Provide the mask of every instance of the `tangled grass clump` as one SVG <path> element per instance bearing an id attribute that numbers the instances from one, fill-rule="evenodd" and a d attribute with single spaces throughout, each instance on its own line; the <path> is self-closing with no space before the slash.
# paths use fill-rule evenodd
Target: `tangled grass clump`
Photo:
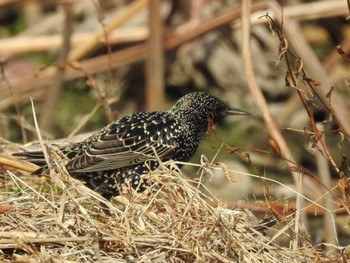
<path id="1" fill-rule="evenodd" d="M 145 193 L 138 193 L 127 187 L 121 189 L 123 195 L 108 201 L 69 176 L 58 173 L 45 178 L 39 178 L 41 186 L 32 185 L 34 176 L 19 177 L 9 170 L 5 176 L 2 189 L 9 189 L 3 194 L 1 202 L 2 210 L 0 217 L 0 257 L 2 261 L 44 262 L 50 259 L 56 262 L 76 262 L 80 261 L 101 262 L 155 262 L 314 262 L 315 258 L 321 258 L 316 249 L 311 247 L 306 247 L 297 251 L 277 245 L 274 240 L 259 231 L 259 222 L 250 211 L 238 209 L 230 210 L 219 203 L 215 206 L 210 205 L 207 200 L 214 197 L 204 196 L 199 189 L 200 182 L 187 179 L 175 165 L 164 165 L 158 170 L 145 175 L 152 185 Z M 211 167 L 202 167 L 203 174 Z"/>

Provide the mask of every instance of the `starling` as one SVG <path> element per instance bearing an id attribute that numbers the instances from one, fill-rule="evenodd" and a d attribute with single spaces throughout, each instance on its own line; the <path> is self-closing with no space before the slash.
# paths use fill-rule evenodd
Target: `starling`
<path id="1" fill-rule="evenodd" d="M 247 113 L 227 105 L 216 97 L 204 92 L 192 92 L 179 99 L 170 110 L 163 112 L 142 112 L 123 117 L 111 123 L 92 136 L 80 142 L 61 148 L 62 153 L 67 157 L 68 161 L 65 167 L 71 176 L 85 182 L 88 187 L 100 193 L 107 198 L 119 195 L 119 186 L 126 183 L 141 191 L 145 190 L 148 183 L 142 180 L 142 176 L 152 170 L 156 169 L 158 165 L 154 150 L 161 161 L 167 161 L 171 159 L 175 161 L 187 162 L 195 153 L 201 140 L 211 125 L 228 115 L 246 115 Z M 15 155 L 25 157 L 30 161 L 44 166 L 44 156 L 41 151 L 33 152 L 16 153 Z M 43 167 L 34 173 L 40 173 L 47 168 Z"/>

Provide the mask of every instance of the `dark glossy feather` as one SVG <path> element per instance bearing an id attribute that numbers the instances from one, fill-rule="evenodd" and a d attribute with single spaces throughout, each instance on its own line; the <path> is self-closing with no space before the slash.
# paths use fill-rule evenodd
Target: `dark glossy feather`
<path id="1" fill-rule="evenodd" d="M 172 118 L 170 114 L 160 116 L 156 113 L 149 114 L 142 113 L 133 115 L 132 114 L 133 122 L 128 121 L 131 117 L 127 116 L 111 124 L 92 138 L 87 139 L 93 142 L 85 149 L 84 153 L 74 159 L 66 165 L 67 171 L 78 172 L 92 172 L 104 170 L 112 170 L 126 167 L 138 164 L 143 163 L 147 160 L 155 160 L 154 153 L 152 146 L 161 160 L 169 159 L 172 155 L 178 151 L 179 144 L 177 136 L 171 137 L 164 134 L 164 130 L 170 122 L 176 125 L 176 121 Z"/>

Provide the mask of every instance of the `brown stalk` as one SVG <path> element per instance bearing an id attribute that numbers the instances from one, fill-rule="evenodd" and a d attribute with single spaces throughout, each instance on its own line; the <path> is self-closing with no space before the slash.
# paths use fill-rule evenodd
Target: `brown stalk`
<path id="1" fill-rule="evenodd" d="M 36 165 L 22 160 L 18 160 L 5 155 L 0 154 L 0 163 L 3 165 L 17 169 L 28 172 L 32 173 L 40 168 Z"/>
<path id="2" fill-rule="evenodd" d="M 2 38 L 0 45 L 0 50 L 5 53 L 9 53 L 14 54 L 25 52 L 36 52 L 57 49 L 61 47 L 62 39 L 61 35 L 46 35 L 44 36 L 21 36 L 9 38 Z M 134 28 L 122 29 L 115 30 L 110 33 L 108 37 L 108 42 L 111 44 L 119 44 L 137 42 L 144 41 L 148 36 L 148 28 L 144 27 L 136 27 Z M 76 32 L 72 34 L 71 40 L 72 46 L 80 46 L 90 40 L 91 40 L 91 32 Z M 105 42 L 105 37 L 99 40 Z"/>
<path id="3" fill-rule="evenodd" d="M 148 41 L 149 48 L 149 52 L 145 63 L 146 89 L 145 93 L 146 99 L 146 105 L 145 109 L 148 111 L 152 111 L 157 109 L 165 104 L 164 77 L 164 59 L 163 28 L 163 23 L 161 15 L 161 0 L 149 0 L 149 23 L 150 33 Z"/>
<path id="4" fill-rule="evenodd" d="M 68 2 L 62 5 L 65 13 L 64 31 L 63 29 L 62 37 L 63 41 L 61 50 L 59 56 L 57 60 L 57 66 L 55 72 L 53 76 L 53 81 L 52 85 L 49 90 L 47 99 L 43 107 L 43 113 L 40 120 L 40 125 L 43 130 L 48 131 L 52 130 L 52 124 L 54 121 L 55 109 L 57 104 L 64 80 L 65 69 L 65 65 L 70 47 L 70 38 L 72 33 L 73 21 L 72 2 Z"/>
<path id="5" fill-rule="evenodd" d="M 250 28 L 249 20 L 246 14 L 249 14 L 250 10 L 249 6 L 243 5 L 246 9 L 242 14 L 242 48 L 243 46 L 242 54 L 244 62 L 245 69 L 247 76 L 248 87 L 256 101 L 257 106 L 258 106 L 262 113 L 262 116 L 266 124 L 268 130 L 272 138 L 275 140 L 279 147 L 281 156 L 287 160 L 293 160 L 290 150 L 285 140 L 280 131 L 269 112 L 267 103 L 260 88 L 258 86 L 254 72 L 252 61 L 252 57 L 250 49 L 250 40 L 249 42 Z M 297 184 L 299 175 L 293 171 L 292 173 L 295 184 Z M 294 166 L 287 162 L 290 167 L 292 172 Z"/>

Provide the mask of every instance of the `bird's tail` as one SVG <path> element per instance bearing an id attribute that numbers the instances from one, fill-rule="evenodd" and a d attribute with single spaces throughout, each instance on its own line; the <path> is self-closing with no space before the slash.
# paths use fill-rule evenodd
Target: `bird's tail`
<path id="1" fill-rule="evenodd" d="M 12 154 L 13 156 L 22 157 L 27 161 L 28 161 L 37 165 L 42 166 L 46 164 L 45 158 L 44 155 L 42 151 L 31 151 L 29 152 L 20 152 Z"/>

